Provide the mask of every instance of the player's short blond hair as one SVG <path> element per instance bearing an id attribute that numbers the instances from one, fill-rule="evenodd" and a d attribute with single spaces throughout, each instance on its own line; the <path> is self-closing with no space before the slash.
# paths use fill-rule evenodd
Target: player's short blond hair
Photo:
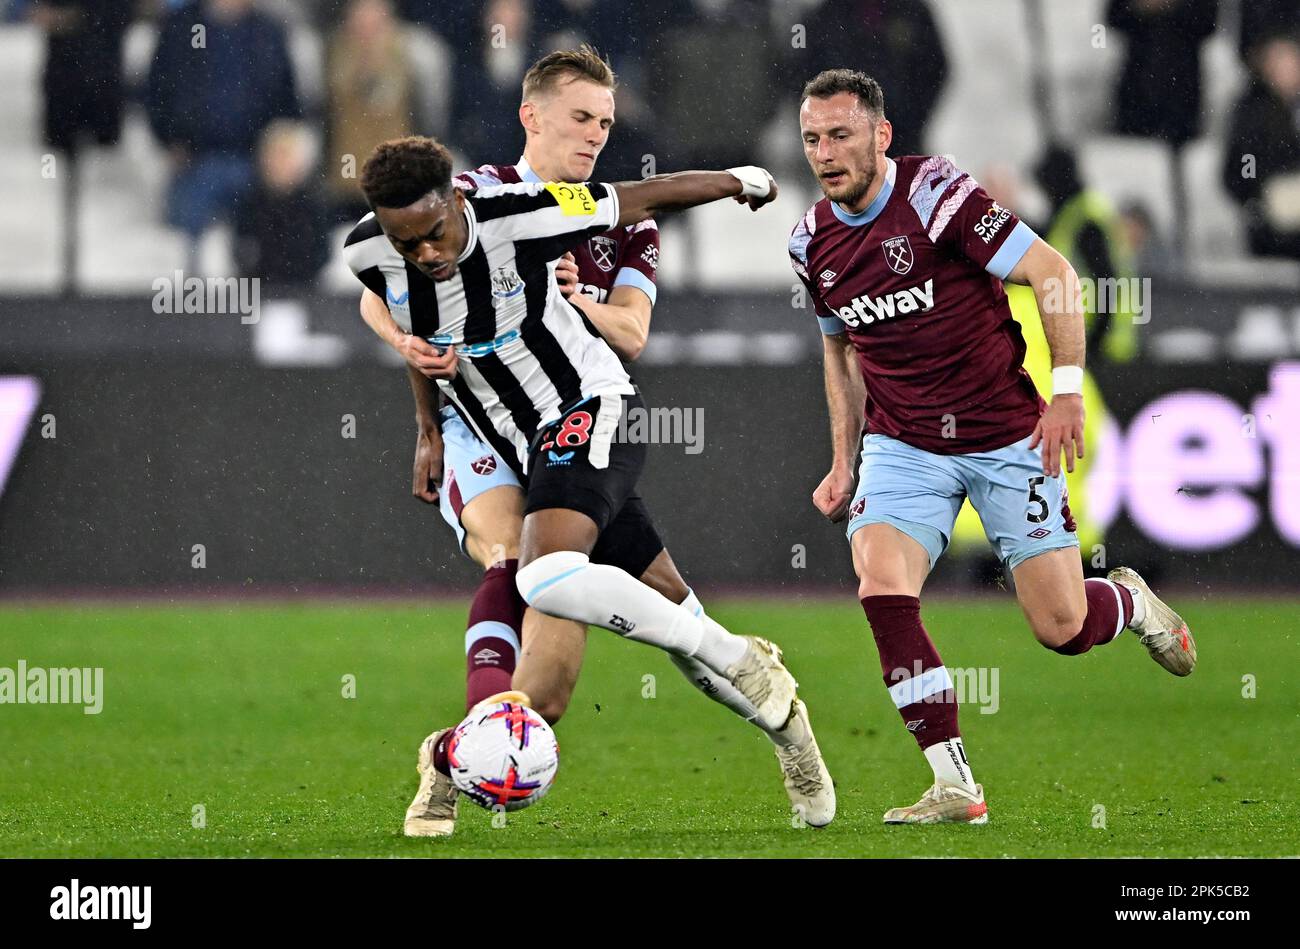
<path id="1" fill-rule="evenodd" d="M 522 98 L 526 102 L 551 92 L 562 82 L 577 80 L 591 81 L 612 91 L 616 86 L 616 76 L 610 64 L 591 46 L 585 43 L 575 50 L 561 50 L 550 53 L 538 60 L 523 77 Z"/>

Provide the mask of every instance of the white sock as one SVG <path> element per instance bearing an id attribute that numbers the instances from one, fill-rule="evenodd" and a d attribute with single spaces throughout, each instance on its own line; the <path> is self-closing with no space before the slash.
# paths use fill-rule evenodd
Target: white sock
<path id="1" fill-rule="evenodd" d="M 651 644 L 676 655 L 695 658 L 719 675 L 742 656 L 748 645 L 744 639 L 734 636 L 705 616 L 698 617 L 624 571 L 609 565 L 590 563 L 588 556 L 575 551 L 558 551 L 541 557 L 516 571 L 516 583 L 522 597 L 531 606 L 547 614 L 605 628 L 633 640 Z"/>
<path id="2" fill-rule="evenodd" d="M 933 771 L 936 783 L 960 786 L 974 794 L 976 789 L 971 770 L 965 754 L 962 739 L 958 737 L 931 745 L 924 749 L 924 753 Z"/>
<path id="3" fill-rule="evenodd" d="M 1145 598 L 1139 588 L 1125 585 L 1125 589 L 1129 591 L 1131 595 L 1133 603 L 1133 614 L 1127 628 L 1134 629 L 1138 628 L 1145 618 L 1146 612 L 1146 607 Z"/>
<path id="4" fill-rule="evenodd" d="M 739 716 L 761 728 L 775 744 L 787 745 L 803 739 L 803 727 L 800 720 L 794 718 L 784 730 L 770 731 L 757 723 L 757 708 L 728 681 L 715 673 L 697 659 L 670 654 L 671 661 L 697 689 L 714 701 L 725 706 Z M 687 596 L 680 605 L 698 618 L 705 618 L 704 610 L 693 590 L 689 590 Z"/>

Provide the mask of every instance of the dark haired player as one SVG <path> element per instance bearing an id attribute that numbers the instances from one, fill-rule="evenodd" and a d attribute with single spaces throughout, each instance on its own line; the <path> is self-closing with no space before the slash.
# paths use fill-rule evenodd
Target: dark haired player
<path id="1" fill-rule="evenodd" d="M 861 598 L 891 696 L 934 771 L 934 784 L 915 805 L 889 810 L 885 823 L 987 822 L 987 806 L 962 746 L 951 678 L 921 622 L 919 595 L 928 573 L 947 545 L 955 518 L 966 496 L 980 515 L 990 542 L 1013 575 L 1019 603 L 1038 641 L 1055 652 L 1076 656 L 1134 629 L 1156 662 L 1177 676 L 1193 670 L 1197 651 L 1186 624 L 1128 567 L 1085 582 L 1061 472 L 1062 450 L 1068 471 L 1082 454 L 1084 327 L 1077 276 L 1068 262 L 946 158 L 938 156 L 885 157 L 893 136 L 878 83 L 862 73 L 839 69 L 820 73 L 803 90 L 800 120 L 805 154 L 824 194 L 795 227 L 790 242 L 791 262 L 812 300 L 824 337 L 824 367 L 833 443 L 833 467 L 812 496 L 815 506 L 833 522 L 846 519 Z M 1053 360 L 1053 398 L 1046 406 L 1022 367 L 1026 345 L 1005 301 L 1004 279 L 1033 287 Z M 852 461 L 860 453 L 856 494 Z"/>
<path id="2" fill-rule="evenodd" d="M 756 208 L 775 198 L 775 185 L 764 170 L 747 166 L 724 172 L 686 172 L 622 184 L 517 183 L 464 190 L 453 187 L 447 151 L 430 139 L 410 138 L 383 143 L 365 164 L 361 184 L 375 212 L 362 221 L 345 242 L 348 261 L 367 288 L 388 300 L 393 317 L 413 334 L 455 350 L 457 372 L 438 386 L 460 420 L 526 483 L 526 506 L 516 583 L 525 601 L 545 614 L 603 627 L 698 663 L 731 685 L 754 709 L 754 722 L 770 733 L 790 729 L 799 734 L 786 748 L 797 767 L 783 767 L 788 792 L 808 824 L 825 825 L 834 815 L 834 793 L 794 683 L 774 645 L 755 637 L 736 637 L 706 615 L 683 606 L 690 592 L 674 568 L 635 489 L 646 446 L 618 441 L 619 421 L 642 402 L 613 350 L 563 297 L 553 277 L 558 256 L 593 236 L 643 221 L 657 212 L 733 197 Z M 562 713 L 578 669 L 571 637 L 533 636 L 526 644 L 512 681 L 525 700 L 551 719 Z M 454 825 L 455 793 L 446 772 L 444 732 L 437 732 L 421 748 L 421 770 L 427 822 L 446 834 Z"/>

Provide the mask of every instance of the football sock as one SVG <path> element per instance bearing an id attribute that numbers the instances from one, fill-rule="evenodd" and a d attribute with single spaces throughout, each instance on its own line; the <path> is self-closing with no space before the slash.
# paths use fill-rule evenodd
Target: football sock
<path id="1" fill-rule="evenodd" d="M 669 653 L 670 660 L 697 689 L 716 702 L 725 706 L 742 718 L 762 728 L 757 722 L 757 708 L 728 681 L 711 670 L 696 658 L 686 657 Z M 793 718 L 784 730 L 774 731 L 762 729 L 775 743 L 786 745 L 803 739 L 803 725 Z M 680 605 L 698 618 L 705 616 L 702 605 L 692 589 Z"/>
<path id="2" fill-rule="evenodd" d="M 924 753 L 933 771 L 936 783 L 960 786 L 973 793 L 977 791 L 969 764 L 966 758 L 962 739 L 958 737 L 927 746 Z"/>
<path id="3" fill-rule="evenodd" d="M 1126 586 L 1122 584 L 1115 584 L 1119 589 L 1129 594 L 1131 606 L 1131 615 L 1125 624 L 1130 628 L 1137 628 L 1144 620 L 1146 616 L 1146 605 L 1145 598 L 1139 588 Z"/>
<path id="4" fill-rule="evenodd" d="M 1055 651 L 1064 655 L 1080 655 L 1092 648 L 1113 641 L 1132 620 L 1134 609 L 1134 599 L 1130 591 L 1123 586 L 1101 578 L 1088 578 L 1084 582 L 1087 605 L 1087 611 L 1081 630 L 1070 640 L 1058 646 L 1050 647 Z"/>
<path id="5" fill-rule="evenodd" d="M 919 597 L 900 595 L 865 596 L 861 601 L 877 645 L 884 681 L 907 728 L 922 749 L 960 736 L 953 683 L 921 621 Z"/>
<path id="6" fill-rule="evenodd" d="M 453 730 L 447 729 L 442 734 L 434 746 L 431 761 L 435 771 L 446 776 L 450 776 L 450 772 L 447 757 L 447 742 Z"/>
<path id="7" fill-rule="evenodd" d="M 541 557 L 518 570 L 516 580 L 520 593 L 528 605 L 548 614 L 608 629 L 629 639 L 653 645 L 676 655 L 695 658 L 719 675 L 741 658 L 748 647 L 747 641 L 732 634 L 705 616 L 698 617 L 621 569 L 608 565 L 591 563 L 587 555 L 574 551 L 557 551 Z"/>
<path id="8" fill-rule="evenodd" d="M 525 605 L 518 592 L 515 580 L 517 561 L 512 559 L 494 565 L 485 572 L 471 604 L 465 640 L 467 669 L 466 676 L 466 710 L 489 696 L 509 689 L 520 646 L 520 634 Z"/>

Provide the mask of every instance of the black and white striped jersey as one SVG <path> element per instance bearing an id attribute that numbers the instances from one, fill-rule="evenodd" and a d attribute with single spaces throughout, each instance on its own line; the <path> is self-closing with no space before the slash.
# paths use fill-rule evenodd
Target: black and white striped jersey
<path id="1" fill-rule="evenodd" d="M 398 326 L 439 346 L 454 346 L 459 358 L 457 376 L 451 381 L 437 380 L 441 391 L 479 438 L 523 475 L 531 439 L 540 427 L 557 420 L 572 405 L 591 396 L 632 394 L 635 388 L 618 358 L 583 315 L 563 298 L 554 279 L 555 263 L 570 248 L 617 225 L 619 210 L 615 187 L 605 184 L 519 183 L 465 191 L 468 240 L 454 277 L 437 283 L 406 262 L 383 233 L 373 213 L 362 218 L 345 240 L 344 256 L 360 281 L 383 299 Z"/>

